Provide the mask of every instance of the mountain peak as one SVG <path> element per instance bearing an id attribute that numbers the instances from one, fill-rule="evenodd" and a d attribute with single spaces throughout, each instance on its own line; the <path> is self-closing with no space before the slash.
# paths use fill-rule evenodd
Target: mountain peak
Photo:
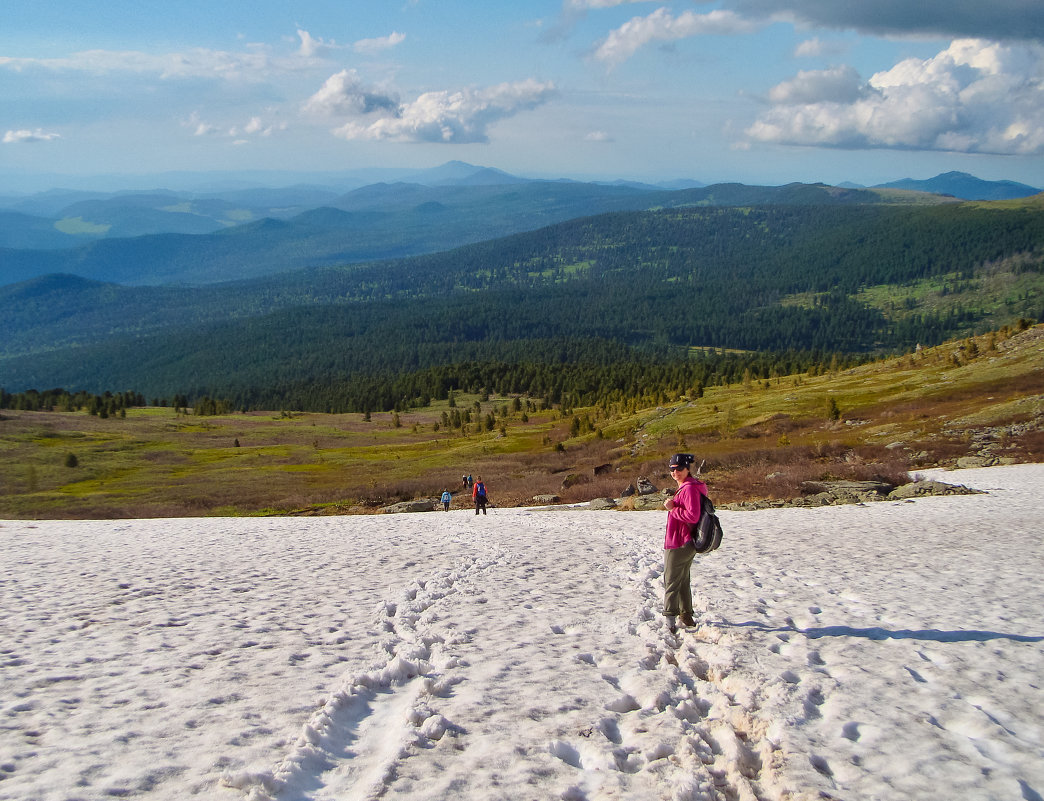
<path id="1" fill-rule="evenodd" d="M 985 181 L 965 172 L 950 171 L 926 180 L 918 180 L 907 178 L 879 185 L 874 188 L 903 189 L 949 195 L 966 200 L 994 200 L 1013 199 L 1031 196 L 1040 193 L 1041 189 L 1011 181 Z"/>

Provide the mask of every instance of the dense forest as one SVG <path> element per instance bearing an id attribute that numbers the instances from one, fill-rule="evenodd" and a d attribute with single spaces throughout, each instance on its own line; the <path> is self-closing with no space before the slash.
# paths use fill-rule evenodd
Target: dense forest
<path id="1" fill-rule="evenodd" d="M 1044 212 L 1033 205 L 948 204 L 933 206 L 844 205 L 780 205 L 740 208 L 700 207 L 599 215 L 438 254 L 367 264 L 322 268 L 203 288 L 125 287 L 66 277 L 46 277 L 0 290 L 0 300 L 11 313 L 0 325 L 2 383 L 10 390 L 62 385 L 94 391 L 131 386 L 157 397 L 223 398 L 237 408 L 293 408 L 338 411 L 386 410 L 459 388 L 520 393 L 554 400 L 563 393 L 590 403 L 660 393 L 690 394 L 700 385 L 796 372 L 932 344 L 973 331 L 986 312 L 976 304 L 913 309 L 893 318 L 854 297 L 863 288 L 945 277 L 958 283 L 1009 259 L 1010 270 L 1040 277 L 1044 260 Z M 1044 300 L 1038 290 L 1012 314 L 1044 318 Z"/>

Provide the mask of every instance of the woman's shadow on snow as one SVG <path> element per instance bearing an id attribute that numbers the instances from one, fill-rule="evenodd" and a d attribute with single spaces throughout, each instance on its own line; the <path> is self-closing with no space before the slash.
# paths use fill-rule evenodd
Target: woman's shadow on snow
<path id="1" fill-rule="evenodd" d="M 787 632 L 806 635 L 810 640 L 826 637 L 860 637 L 872 640 L 901 639 L 924 640 L 947 643 L 952 642 L 986 641 L 1000 639 L 1032 643 L 1044 641 L 1044 636 L 1025 635 L 979 630 L 962 630 L 952 631 L 933 629 L 923 629 L 919 630 L 905 629 L 892 630 L 879 627 L 857 628 L 846 626 L 830 626 L 800 629 L 792 626 L 774 627 L 753 621 L 738 623 L 723 622 L 715 624 L 724 627 L 749 628 L 769 632 Z"/>

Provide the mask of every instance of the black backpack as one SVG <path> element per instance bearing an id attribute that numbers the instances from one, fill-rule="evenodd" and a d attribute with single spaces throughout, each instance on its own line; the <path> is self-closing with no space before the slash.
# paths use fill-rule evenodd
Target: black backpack
<path id="1" fill-rule="evenodd" d="M 716 549 L 720 546 L 723 532 L 720 522 L 715 512 L 714 505 L 707 496 L 701 497 L 701 512 L 699 521 L 690 527 L 690 534 L 697 553 L 708 553 Z"/>

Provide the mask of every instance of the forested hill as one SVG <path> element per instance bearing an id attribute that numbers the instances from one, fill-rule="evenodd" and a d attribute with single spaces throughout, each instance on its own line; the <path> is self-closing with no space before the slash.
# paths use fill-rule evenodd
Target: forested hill
<path id="1" fill-rule="evenodd" d="M 413 184 L 376 184 L 325 200 L 324 205 L 283 219 L 268 217 L 206 233 L 188 234 L 179 218 L 172 230 L 148 235 L 99 239 L 63 249 L 52 244 L 35 249 L 10 245 L 32 238 L 32 218 L 0 212 L 0 284 L 9 284 L 52 273 L 65 273 L 95 280 L 135 285 L 202 285 L 268 275 L 294 269 L 420 255 L 530 230 L 571 219 L 607 212 L 705 205 L 796 204 L 853 204 L 882 202 L 882 192 L 797 184 L 772 188 L 731 184 L 672 191 L 571 182 L 531 181 L 520 184 L 436 187 Z M 99 203 L 84 209 L 81 202 L 59 213 L 85 215 L 73 218 L 80 229 L 123 230 L 139 222 L 140 208 L 124 209 Z M 921 203 L 946 201 L 936 196 L 905 193 Z M 36 220 L 54 236 L 55 220 Z M 219 227 L 212 215 L 194 217 Z M 888 199 L 903 195 L 892 191 Z"/>
<path id="2" fill-rule="evenodd" d="M 0 302 L 8 313 L 0 323 L 0 384 L 9 391 L 60 386 L 95 391 L 125 387 L 161 397 L 181 392 L 247 399 L 320 398 L 319 388 L 337 386 L 342 398 L 366 381 L 388 384 L 398 377 L 465 362 L 498 363 L 508 372 L 533 366 L 685 362 L 689 347 L 857 354 L 911 348 L 1023 317 L 1044 317 L 1044 211 L 1037 200 L 931 206 L 839 205 L 704 206 L 599 215 L 429 256 L 306 271 L 198 289 L 118 286 L 56 276 L 0 289 Z"/>

